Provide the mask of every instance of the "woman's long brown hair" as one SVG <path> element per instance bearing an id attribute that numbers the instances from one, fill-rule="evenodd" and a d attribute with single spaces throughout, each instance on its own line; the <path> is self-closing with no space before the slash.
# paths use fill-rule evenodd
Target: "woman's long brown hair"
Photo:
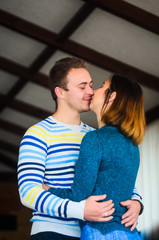
<path id="1" fill-rule="evenodd" d="M 144 107 L 143 98 L 143 94 L 142 90 L 140 86 L 137 82 L 132 81 L 120 75 L 116 74 L 114 74 L 110 79 L 110 86 L 108 90 L 106 90 L 106 95 L 104 104 L 101 113 L 101 120 L 104 124 L 109 125 L 117 125 L 122 133 L 133 141 L 135 145 L 139 145 L 142 141 L 145 133 L 145 129 L 146 125 Z M 114 90 L 116 93 L 116 97 L 113 102 L 109 109 L 106 112 L 105 110 L 109 100 L 110 95 Z"/>

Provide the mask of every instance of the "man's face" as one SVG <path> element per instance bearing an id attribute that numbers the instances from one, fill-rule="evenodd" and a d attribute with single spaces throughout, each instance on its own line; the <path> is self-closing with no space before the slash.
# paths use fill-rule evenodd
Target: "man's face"
<path id="1" fill-rule="evenodd" d="M 91 110 L 90 109 L 90 104 L 93 94 L 92 84 L 92 80 L 89 73 L 86 69 L 82 68 L 72 68 L 68 74 L 67 77 L 67 83 L 68 81 L 67 88 L 69 90 L 64 92 L 65 96 L 65 100 L 68 106 L 73 110 L 77 111 L 78 113 Z"/>

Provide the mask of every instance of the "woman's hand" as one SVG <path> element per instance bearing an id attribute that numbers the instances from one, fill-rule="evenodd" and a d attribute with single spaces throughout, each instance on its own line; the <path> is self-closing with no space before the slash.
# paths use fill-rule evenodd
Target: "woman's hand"
<path id="1" fill-rule="evenodd" d="M 42 184 L 43 189 L 47 191 L 48 191 L 48 190 L 50 187 L 48 185 L 44 184 L 44 181 Z"/>

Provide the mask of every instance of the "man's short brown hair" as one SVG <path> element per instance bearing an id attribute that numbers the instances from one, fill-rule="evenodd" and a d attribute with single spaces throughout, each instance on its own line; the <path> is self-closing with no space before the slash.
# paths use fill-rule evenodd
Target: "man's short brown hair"
<path id="1" fill-rule="evenodd" d="M 64 89 L 64 90 L 68 90 L 67 87 L 67 80 L 66 78 L 69 72 L 72 68 L 86 68 L 86 63 L 84 60 L 76 58 L 71 57 L 67 57 L 67 58 L 60 59 L 59 61 L 55 62 L 55 64 L 51 69 L 49 75 L 49 87 L 51 91 L 52 96 L 55 101 L 55 102 L 57 106 L 57 97 L 55 91 L 55 89 L 57 86 Z"/>

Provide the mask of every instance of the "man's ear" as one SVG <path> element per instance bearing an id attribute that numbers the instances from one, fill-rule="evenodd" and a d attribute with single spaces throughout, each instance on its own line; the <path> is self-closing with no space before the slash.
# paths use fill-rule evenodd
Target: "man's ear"
<path id="1" fill-rule="evenodd" d="M 113 91 L 110 96 L 109 98 L 109 102 L 115 101 L 114 100 L 116 97 L 116 93 L 117 92 Z"/>
<path id="2" fill-rule="evenodd" d="M 54 90 L 56 95 L 57 95 L 57 98 L 63 99 L 64 97 L 63 91 L 65 91 L 63 89 L 57 86 Z"/>

